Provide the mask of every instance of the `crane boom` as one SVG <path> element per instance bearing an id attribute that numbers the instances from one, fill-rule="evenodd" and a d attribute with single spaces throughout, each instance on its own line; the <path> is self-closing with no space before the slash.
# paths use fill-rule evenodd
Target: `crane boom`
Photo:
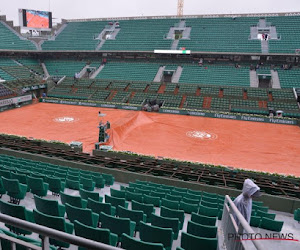
<path id="1" fill-rule="evenodd" d="M 184 1 L 185 0 L 178 0 L 177 11 L 177 16 L 183 16 Z"/>

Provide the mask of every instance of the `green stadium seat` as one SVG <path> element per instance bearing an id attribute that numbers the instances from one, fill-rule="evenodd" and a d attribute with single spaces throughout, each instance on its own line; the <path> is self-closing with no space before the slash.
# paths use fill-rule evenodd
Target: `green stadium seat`
<path id="1" fill-rule="evenodd" d="M 126 194 L 125 197 L 127 201 L 132 201 L 132 200 L 142 203 L 143 201 L 143 194 L 141 193 L 137 193 L 137 191 L 134 192 L 136 193 L 134 193 L 127 191 L 126 190 Z"/>
<path id="2" fill-rule="evenodd" d="M 276 215 L 277 214 L 266 213 L 259 210 L 256 211 L 256 216 L 264 218 L 268 218 L 274 220 Z"/>
<path id="3" fill-rule="evenodd" d="M 174 240 L 177 240 L 178 238 L 178 234 L 181 227 L 182 229 L 182 225 L 178 218 L 169 218 L 161 216 L 159 216 L 153 213 L 151 216 L 151 225 L 163 228 L 170 228 L 173 230 L 174 236 L 173 234 Z"/>
<path id="4" fill-rule="evenodd" d="M 79 192 L 80 195 L 82 199 L 87 200 L 90 198 L 91 199 L 96 201 L 101 202 L 103 201 L 103 197 L 100 196 L 98 192 L 89 191 L 84 189 L 80 189 Z"/>
<path id="5" fill-rule="evenodd" d="M 5 194 L 6 194 L 6 190 L 5 190 L 1 177 L 0 180 L 0 198 L 2 198 L 2 195 Z"/>
<path id="6" fill-rule="evenodd" d="M 261 217 L 255 216 L 251 216 L 250 222 L 250 226 L 257 227 L 259 227 L 261 221 Z"/>
<path id="7" fill-rule="evenodd" d="M 73 224 L 75 220 L 76 220 L 88 226 L 95 227 L 99 226 L 98 225 L 99 218 L 99 214 L 92 212 L 92 210 L 87 208 L 79 208 L 66 203 L 65 205 L 68 218 Z"/>
<path id="8" fill-rule="evenodd" d="M 134 210 L 130 210 L 125 208 L 121 206 L 118 206 L 117 211 L 117 216 L 121 217 L 122 218 L 128 218 L 136 223 L 136 231 L 139 231 L 140 226 L 140 222 L 146 222 L 147 216 L 142 212 L 144 211 Z"/>
<path id="9" fill-rule="evenodd" d="M 300 223 L 300 208 L 299 208 L 295 210 L 294 213 L 294 219 Z"/>
<path id="10" fill-rule="evenodd" d="M 199 209 L 199 205 L 190 203 L 188 203 L 181 201 L 179 205 L 179 209 L 182 210 L 186 213 L 192 214 L 190 213 L 194 212 L 197 213 Z"/>
<path id="11" fill-rule="evenodd" d="M 17 218 L 23 220 L 34 223 L 34 219 L 32 211 L 26 209 L 24 206 L 13 204 L 0 200 L 0 209 L 1 213 Z M 32 232 L 22 229 L 6 224 L 4 225 L 7 227 L 13 232 L 17 234 L 23 234 L 25 235 L 32 234 Z"/>
<path id="12" fill-rule="evenodd" d="M 273 231 L 280 232 L 282 229 L 284 222 L 282 221 L 278 221 L 264 217 L 262 217 L 261 222 L 259 226 L 261 228 Z"/>
<path id="13" fill-rule="evenodd" d="M 180 223 L 180 228 L 181 230 L 184 222 L 184 211 L 182 210 L 176 210 L 164 207 L 165 206 L 161 206 L 160 216 L 170 218 L 178 218 L 181 224 Z"/>
<path id="14" fill-rule="evenodd" d="M 59 204 L 57 200 L 52 200 L 39 197 L 35 195 L 34 194 L 35 205 L 37 210 L 45 214 L 52 215 L 50 216 L 64 217 L 65 213 L 65 206 L 61 204 Z"/>
<path id="15" fill-rule="evenodd" d="M 44 182 L 42 178 L 35 178 L 31 176 L 28 176 L 27 179 L 29 189 L 30 187 L 31 193 L 32 193 L 38 196 L 42 197 L 47 195 L 49 184 Z"/>
<path id="16" fill-rule="evenodd" d="M 19 183 L 27 185 L 27 192 L 30 191 L 30 187 L 28 186 L 27 179 L 27 175 L 25 174 L 23 174 L 15 172 L 11 172 L 11 179 L 15 179 L 19 180 Z"/>
<path id="17" fill-rule="evenodd" d="M 199 208 L 199 214 L 204 215 L 210 217 L 218 217 L 219 209 L 217 208 L 213 208 L 200 205 Z"/>
<path id="18" fill-rule="evenodd" d="M 93 200 L 89 198 L 88 201 L 87 208 L 93 209 L 92 210 L 92 211 L 100 215 L 101 212 L 105 212 L 103 213 L 110 215 L 115 216 L 116 212 L 116 207 L 115 207 L 108 203 L 104 203 Z"/>
<path id="19" fill-rule="evenodd" d="M 74 180 L 73 180 L 66 178 L 66 186 L 64 187 L 74 190 L 78 190 L 79 192 L 80 188 L 82 188 L 82 184 L 79 183 L 81 182 Z M 76 176 L 75 178 L 78 180 L 78 179 Z"/>
<path id="20" fill-rule="evenodd" d="M 170 200 L 163 198 L 161 200 L 161 205 L 165 207 L 178 210 L 179 208 L 179 202 L 177 201 Z"/>
<path id="21" fill-rule="evenodd" d="M 78 236 L 88 239 L 90 239 L 99 242 L 109 245 L 114 246 L 116 246 L 118 241 L 118 237 L 115 233 L 111 233 L 109 229 L 100 228 L 96 228 L 83 224 L 75 219 L 74 224 L 75 235 Z M 80 247 L 77 249 L 82 250 L 87 249 L 85 248 Z"/>
<path id="22" fill-rule="evenodd" d="M 172 248 L 174 234 L 172 229 L 170 228 L 162 228 L 157 226 L 149 225 L 143 222 L 141 222 L 140 231 L 140 238 L 142 241 L 156 243 L 161 243 L 163 244 L 165 249 L 167 250 L 171 250 Z"/>
<path id="23" fill-rule="evenodd" d="M 164 250 L 163 244 L 155 243 L 144 242 L 135 238 L 131 237 L 126 234 L 122 234 L 122 241 L 121 246 L 123 249 L 130 250 Z"/>
<path id="24" fill-rule="evenodd" d="M 214 226 L 216 225 L 217 217 L 211 217 L 195 213 L 192 213 L 191 216 L 191 221 L 192 221 L 199 224 L 205 225 Z"/>
<path id="25" fill-rule="evenodd" d="M 105 180 L 105 184 L 109 186 L 113 185 L 115 180 L 115 178 L 110 174 L 108 174 L 102 173 L 102 175 Z"/>
<path id="26" fill-rule="evenodd" d="M 181 243 L 181 248 L 183 248 L 185 250 L 206 249 L 204 250 L 216 250 L 218 246 L 218 242 L 217 238 L 209 238 L 199 237 L 192 235 L 188 233 L 182 232 Z"/>
<path id="27" fill-rule="evenodd" d="M 217 227 L 215 226 L 211 226 L 199 224 L 192 221 L 190 221 L 188 222 L 187 233 L 191 234 L 195 236 L 209 238 L 216 238 L 217 236 Z"/>
<path id="28" fill-rule="evenodd" d="M 44 226 L 61 231 L 66 233 L 73 234 L 73 231 L 74 227 L 72 223 L 66 222 L 64 218 L 55 216 L 47 215 L 36 210 L 33 210 L 34 217 L 35 223 Z M 55 240 L 50 238 L 50 244 L 61 247 L 66 248 L 68 248 L 71 244 Z"/>
<path id="29" fill-rule="evenodd" d="M 132 210 L 139 210 L 144 212 L 144 215 L 145 213 L 147 217 L 146 221 L 148 222 L 151 222 L 151 215 L 154 211 L 155 213 L 154 205 L 150 204 L 139 203 L 139 202 L 133 200 L 132 203 Z"/>
<path id="30" fill-rule="evenodd" d="M 160 207 L 161 205 L 161 201 L 160 197 L 157 197 L 149 195 L 144 194 L 143 197 L 143 202 L 146 204 L 151 204 L 155 206 L 156 207 Z"/>
<path id="31" fill-rule="evenodd" d="M 87 200 L 82 199 L 80 196 L 76 196 L 70 195 L 62 192 L 60 193 L 61 199 L 61 203 L 65 205 L 67 203 L 73 206 L 75 206 L 81 208 L 86 208 L 87 206 Z"/>
<path id="32" fill-rule="evenodd" d="M 125 198 L 125 191 L 123 190 L 115 190 L 117 189 L 110 188 L 110 193 L 112 197 L 123 198 Z"/>
<path id="33" fill-rule="evenodd" d="M 83 189 L 90 191 L 94 191 L 95 186 L 95 182 L 91 179 L 83 178 L 85 177 L 80 177 L 80 184 L 81 184 Z"/>
<path id="34" fill-rule="evenodd" d="M 10 196 L 10 202 L 14 203 L 15 204 L 19 204 L 21 200 L 25 198 L 27 190 L 27 185 L 24 184 L 20 184 L 18 180 L 16 179 L 8 179 L 4 177 L 2 177 L 2 180 L 4 188 L 7 192 L 7 195 Z"/>
<path id="35" fill-rule="evenodd" d="M 109 203 L 113 206 L 115 207 L 122 206 L 126 208 L 128 208 L 128 204 L 130 204 L 123 198 L 119 198 L 106 195 L 105 196 L 105 203 Z"/>
<path id="36" fill-rule="evenodd" d="M 98 176 L 92 175 L 92 179 L 95 183 L 95 187 L 98 188 L 104 188 L 105 184 L 105 180 L 102 176 Z"/>
<path id="37" fill-rule="evenodd" d="M 61 179 L 53 176 L 46 176 L 45 182 L 46 181 L 49 185 L 49 191 L 53 192 L 51 193 L 57 196 L 61 193 L 59 192 L 64 192 L 65 186 L 65 182 L 62 182 Z"/>
<path id="38" fill-rule="evenodd" d="M 106 214 L 102 212 L 100 214 L 101 228 L 106 228 L 110 230 L 112 232 L 118 235 L 118 241 L 121 241 L 121 237 L 123 233 L 125 233 L 132 237 L 133 237 L 136 225 L 136 223 L 127 218 L 117 218 Z"/>

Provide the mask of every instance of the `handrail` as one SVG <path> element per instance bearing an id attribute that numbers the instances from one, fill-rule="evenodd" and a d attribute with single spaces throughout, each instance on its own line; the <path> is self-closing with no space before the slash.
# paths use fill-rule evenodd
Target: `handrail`
<path id="1" fill-rule="evenodd" d="M 223 215 L 226 214 L 226 210 L 229 211 L 229 219 L 234 221 L 233 222 L 234 226 L 236 230 L 236 235 L 242 234 L 241 235 L 245 234 L 254 235 L 255 233 L 249 224 L 244 217 L 237 208 L 231 199 L 227 194 L 225 197 Z M 252 242 L 256 248 L 256 249 L 261 250 L 265 249 L 265 247 L 259 241 L 253 240 Z M 239 223 L 238 226 L 233 218 L 234 215 L 238 221 Z M 228 224 L 228 219 L 227 222 L 223 221 L 223 227 L 225 223 Z M 226 220 L 228 218 L 222 218 Z M 245 245 L 243 249 L 246 249 Z M 228 207 L 228 204 L 225 203 L 230 203 Z M 235 240 L 237 239 L 232 239 Z"/>
<path id="2" fill-rule="evenodd" d="M 7 224 L 26 230 L 42 235 L 42 249 L 48 250 L 50 246 L 49 241 L 49 237 L 57 240 L 65 242 L 82 247 L 89 249 L 93 249 L 114 250 L 120 250 L 120 248 L 115 247 L 81 237 L 73 235 L 60 231 L 43 226 L 33 223 L 29 222 L 13 217 L 0 213 L 0 221 Z"/>

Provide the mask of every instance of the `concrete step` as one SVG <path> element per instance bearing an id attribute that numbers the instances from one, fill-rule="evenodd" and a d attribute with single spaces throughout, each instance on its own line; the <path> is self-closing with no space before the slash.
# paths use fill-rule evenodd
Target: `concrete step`
<path id="1" fill-rule="evenodd" d="M 178 83 L 181 75 L 182 73 L 183 68 L 180 66 L 178 66 L 174 74 L 173 74 L 171 82 L 174 83 Z"/>
<path id="2" fill-rule="evenodd" d="M 165 66 L 161 66 L 158 70 L 158 71 L 153 81 L 154 82 L 161 82 L 161 80 L 163 76 L 163 72 L 165 68 Z"/>
<path id="3" fill-rule="evenodd" d="M 249 71 L 250 81 L 250 86 L 253 87 L 259 87 L 259 82 L 257 74 L 255 70 L 251 70 Z"/>
<path id="4" fill-rule="evenodd" d="M 277 71 L 271 70 L 272 84 L 272 88 L 279 89 L 281 89 L 280 81 L 279 76 Z"/>
<path id="5" fill-rule="evenodd" d="M 90 79 L 95 79 L 95 78 L 101 71 L 105 66 L 105 64 L 101 64 L 103 65 L 100 65 L 98 69 L 90 76 Z"/>

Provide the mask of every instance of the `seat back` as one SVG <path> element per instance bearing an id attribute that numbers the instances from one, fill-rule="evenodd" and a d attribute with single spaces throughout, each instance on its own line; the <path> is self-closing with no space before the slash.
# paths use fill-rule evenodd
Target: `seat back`
<path id="1" fill-rule="evenodd" d="M 188 203 L 181 201 L 179 205 L 179 207 L 180 209 L 185 211 L 185 213 L 187 213 L 191 214 L 193 212 L 197 213 L 199 209 L 199 205 L 197 204 Z"/>
<path id="2" fill-rule="evenodd" d="M 167 248 L 171 249 L 173 241 L 173 230 L 170 228 L 163 228 L 151 225 L 149 225 L 143 222 L 141 222 L 140 227 L 140 239 L 143 241 L 155 243 L 161 243 L 163 244 L 165 248 Z"/>
<path id="3" fill-rule="evenodd" d="M 86 178 L 82 177 L 80 177 L 80 184 L 82 184 L 84 189 L 91 191 L 93 191 L 95 186 L 95 182 L 91 179 Z"/>
<path id="4" fill-rule="evenodd" d="M 156 197 L 148 195 L 145 195 L 144 193 L 143 198 L 143 202 L 146 204 L 151 204 L 157 207 L 160 207 L 161 203 L 161 201 L 160 197 Z"/>
<path id="5" fill-rule="evenodd" d="M 120 237 L 123 234 L 121 233 L 125 233 L 129 235 L 133 235 L 133 232 L 131 232 L 130 223 L 130 219 L 128 218 L 119 218 L 108 215 L 102 212 L 100 214 L 101 227 L 109 229 L 110 231 L 116 234 Z"/>
<path id="6" fill-rule="evenodd" d="M 26 216 L 25 212 L 26 208 L 23 206 L 10 203 L 6 202 L 2 200 L 0 200 L 0 209 L 1 213 L 14 217 L 24 220 L 26 220 Z"/>
<path id="7" fill-rule="evenodd" d="M 116 207 L 121 206 L 125 207 L 126 202 L 124 198 L 119 198 L 106 195 L 105 196 L 105 203 L 110 203 L 111 205 Z"/>
<path id="8" fill-rule="evenodd" d="M 34 215 L 34 219 L 37 224 L 48 227 L 54 229 L 64 232 L 72 234 L 73 232 L 73 224 L 70 224 L 70 222 L 68 228 L 67 226 L 64 218 L 55 216 L 47 215 L 36 210 L 33 210 Z M 52 239 L 50 239 L 50 244 L 51 244 L 67 248 L 71 245 L 70 244 Z"/>
<path id="9" fill-rule="evenodd" d="M 151 204 L 146 204 L 140 203 L 136 201 L 133 200 L 132 203 L 132 209 L 135 210 L 139 210 L 144 212 L 147 216 L 147 222 L 150 222 L 151 218 L 150 215 L 151 217 L 151 215 L 154 211 L 154 206 Z"/>
<path id="10" fill-rule="evenodd" d="M 89 226 L 86 225 L 76 220 L 74 222 L 75 235 L 85 238 L 89 239 L 106 244 L 111 245 L 110 238 L 110 230 L 108 229 L 100 228 L 96 228 Z"/>
<path id="11" fill-rule="evenodd" d="M 191 221 L 204 225 L 214 226 L 216 225 L 217 217 L 210 217 L 203 215 L 195 213 L 192 213 L 191 217 Z"/>
<path id="12" fill-rule="evenodd" d="M 202 249 L 209 250 L 216 250 L 218 245 L 218 243 L 217 238 L 207 238 L 194 236 L 188 233 L 182 232 L 181 243 L 181 247 L 186 250 Z"/>
<path id="13" fill-rule="evenodd" d="M 215 226 L 211 226 L 203 225 L 190 221 L 188 222 L 187 233 L 194 235 L 195 236 L 210 238 L 216 238 L 217 236 L 217 227 Z"/>
<path id="14" fill-rule="evenodd" d="M 7 192 L 10 193 L 18 193 L 20 192 L 19 181 L 20 180 L 14 179 L 8 179 L 4 177 L 2 177 L 3 185 Z"/>
<path id="15" fill-rule="evenodd" d="M 162 198 L 162 202 L 161 205 L 165 207 L 168 207 L 169 208 L 178 210 L 179 206 L 179 202 L 178 201 L 174 201 L 166 199 L 167 198 Z"/>
<path id="16" fill-rule="evenodd" d="M 73 224 L 75 220 L 76 220 L 84 224 L 89 226 L 96 227 L 97 225 L 98 219 L 97 221 L 93 221 L 93 217 L 92 211 L 91 209 L 83 208 L 79 208 L 66 203 L 66 212 L 68 216 L 68 218 Z"/>
<path id="17" fill-rule="evenodd" d="M 199 208 L 199 214 L 204 215 L 210 217 L 217 217 L 218 215 L 219 209 L 217 208 L 205 207 L 207 206 L 200 205 Z"/>
<path id="18" fill-rule="evenodd" d="M 125 191 L 123 190 L 115 190 L 117 189 L 110 188 L 110 193 L 112 197 L 123 198 L 125 198 Z"/>
<path id="19" fill-rule="evenodd" d="M 182 210 L 176 210 L 164 207 L 163 205 L 161 208 L 161 213 L 160 215 L 164 217 L 173 218 L 178 218 L 181 223 L 183 224 L 184 220 L 184 211 Z"/>
<path id="20" fill-rule="evenodd" d="M 282 221 L 278 221 L 271 219 L 263 217 L 262 217 L 259 227 L 265 229 L 273 231 L 280 232 L 282 229 L 284 222 Z"/>
<path id="21" fill-rule="evenodd" d="M 143 202 L 143 194 L 141 193 L 135 193 L 127 191 L 126 192 L 126 200 L 132 201 L 133 200 L 139 202 Z"/>
<path id="22" fill-rule="evenodd" d="M 170 228 L 173 230 L 174 234 L 174 239 L 177 239 L 179 230 L 180 230 L 180 222 L 178 218 L 170 218 L 159 216 L 153 213 L 151 216 L 151 225 L 163 228 Z"/>
<path id="23" fill-rule="evenodd" d="M 37 178 L 30 176 L 28 176 L 28 184 L 29 188 L 33 191 L 43 191 L 45 190 L 44 185 L 43 179 L 41 178 Z"/>
<path id="24" fill-rule="evenodd" d="M 71 180 L 67 178 L 66 181 L 66 187 L 70 189 L 77 190 L 81 189 L 80 188 L 80 182 L 75 180 Z"/>
<path id="25" fill-rule="evenodd" d="M 84 203 L 80 196 L 73 196 L 62 192 L 60 193 L 61 199 L 61 203 L 65 205 L 67 203 L 73 206 L 80 207 L 78 208 L 82 208 L 87 207 L 82 203 Z"/>
<path id="26" fill-rule="evenodd" d="M 139 227 L 140 223 L 140 222 L 145 221 L 146 221 L 146 215 L 144 215 L 143 211 L 134 210 L 130 210 L 125 208 L 121 206 L 118 206 L 117 211 L 117 216 L 121 217 L 122 218 L 128 218 L 132 221 L 136 222 L 137 227 Z M 145 217 L 145 220 L 144 219 Z"/>
<path id="27" fill-rule="evenodd" d="M 53 192 L 54 193 L 58 194 L 62 191 L 63 193 L 64 189 L 64 185 L 63 187 L 61 179 L 53 176 L 47 176 L 46 179 L 46 181 L 49 185 L 49 190 Z"/>
<path id="28" fill-rule="evenodd" d="M 20 181 L 19 182 L 23 184 L 27 184 L 27 176 L 24 174 L 19 173 L 11 172 L 11 175 L 12 179 L 16 179 Z"/>
<path id="29" fill-rule="evenodd" d="M 140 250 L 138 249 L 145 250 L 164 250 L 163 245 L 158 243 L 149 243 L 141 241 L 129 236 L 126 234 L 122 234 L 122 241 L 121 246 L 123 249 L 132 250 Z"/>
<path id="30" fill-rule="evenodd" d="M 110 203 L 104 203 L 97 201 L 93 200 L 89 198 L 88 200 L 87 207 L 91 209 L 92 209 L 93 212 L 99 214 L 99 216 L 101 212 L 104 212 L 105 214 L 112 215 L 112 207 Z"/>
<path id="31" fill-rule="evenodd" d="M 59 207 L 59 205 L 57 200 L 53 200 L 47 199 L 42 198 L 35 195 L 34 196 L 34 197 L 36 208 L 39 211 L 45 214 L 46 214 L 54 216 L 60 216 L 58 205 Z"/>
<path id="32" fill-rule="evenodd" d="M 93 199 L 91 200 L 99 201 L 100 199 L 99 193 L 97 192 L 89 191 L 84 189 L 80 189 L 79 192 L 82 199 L 88 200 L 88 198 Z M 102 199 L 101 200 L 102 202 Z"/>

